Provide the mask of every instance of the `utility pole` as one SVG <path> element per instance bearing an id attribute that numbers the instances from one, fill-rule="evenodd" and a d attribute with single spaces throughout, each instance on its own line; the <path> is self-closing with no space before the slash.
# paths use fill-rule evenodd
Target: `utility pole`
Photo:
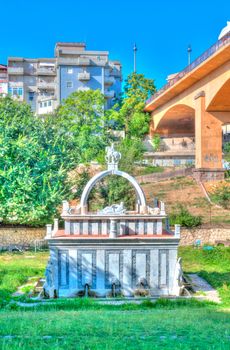
<path id="1" fill-rule="evenodd" d="M 135 42 L 134 44 L 133 50 L 134 54 L 134 73 L 136 73 L 136 57 L 137 47 Z"/>
<path id="2" fill-rule="evenodd" d="M 188 55 L 188 65 L 190 65 L 191 61 L 191 56 L 192 48 L 190 44 L 187 49 Z"/>

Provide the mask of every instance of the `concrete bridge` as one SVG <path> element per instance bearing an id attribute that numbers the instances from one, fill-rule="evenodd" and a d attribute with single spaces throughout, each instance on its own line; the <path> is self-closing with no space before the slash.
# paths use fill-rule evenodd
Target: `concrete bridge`
<path id="1" fill-rule="evenodd" d="M 195 174 L 198 179 L 218 179 L 223 178 L 224 174 L 222 166 L 222 126 L 226 124 L 230 123 L 230 31 L 226 35 L 219 40 L 199 57 L 181 72 L 173 76 L 169 77 L 168 83 L 146 102 L 145 111 L 151 112 L 150 136 L 152 137 L 155 133 L 165 136 L 195 136 L 196 152 L 195 150 L 196 165 Z"/>

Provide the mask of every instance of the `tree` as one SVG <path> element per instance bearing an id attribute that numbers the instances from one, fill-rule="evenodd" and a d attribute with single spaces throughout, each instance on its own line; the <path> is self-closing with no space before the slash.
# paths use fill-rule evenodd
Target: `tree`
<path id="1" fill-rule="evenodd" d="M 137 104 L 138 103 L 144 103 L 150 96 L 156 92 L 156 86 L 155 88 L 154 80 L 146 78 L 145 78 L 144 74 L 139 74 L 135 72 L 131 73 L 131 75 L 130 73 L 125 81 L 124 92 L 124 98 L 130 98 L 134 97 Z"/>
<path id="2" fill-rule="evenodd" d="M 72 150 L 66 140 L 65 133 L 57 133 L 55 127 L 50 120 L 44 122 L 40 119 L 35 117 L 26 103 L 21 103 L 10 98 L 0 98 L 0 218 L 3 223 L 34 225 L 42 225 L 50 221 L 57 213 L 57 207 L 61 202 L 70 192 L 67 180 L 67 173 L 75 164 Z"/>
<path id="3" fill-rule="evenodd" d="M 89 90 L 85 91 L 77 91 L 68 96 L 68 98 L 64 100 L 62 104 L 58 109 L 55 117 L 57 132 L 61 130 L 68 130 L 68 135 L 69 141 L 78 151 L 78 157 L 81 162 L 88 162 L 96 158 L 99 153 L 109 142 L 109 136 L 108 132 L 109 126 L 104 111 L 104 102 L 105 102 L 103 94 L 98 90 Z"/>
<path id="4" fill-rule="evenodd" d="M 126 134 L 130 137 L 135 137 L 142 138 L 148 131 L 149 127 L 150 117 L 149 113 L 143 112 L 144 108 L 146 99 L 152 95 L 156 90 L 153 79 L 147 79 L 143 74 L 133 73 L 127 77 L 125 82 L 124 91 L 123 97 L 120 103 L 115 106 L 112 110 L 108 112 L 110 119 L 114 120 L 115 124 L 119 128 L 125 128 Z"/>

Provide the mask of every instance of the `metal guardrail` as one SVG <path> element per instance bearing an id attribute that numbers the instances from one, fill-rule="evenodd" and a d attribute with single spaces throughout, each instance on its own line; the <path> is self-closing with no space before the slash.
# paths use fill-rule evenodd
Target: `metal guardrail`
<path id="1" fill-rule="evenodd" d="M 189 65 L 184 69 L 180 72 L 172 79 L 160 89 L 146 101 L 146 105 L 152 102 L 153 101 L 160 95 L 168 89 L 193 70 L 210 57 L 215 53 L 221 48 L 226 45 L 230 43 L 230 32 L 224 36 L 224 37 L 219 40 Z"/>

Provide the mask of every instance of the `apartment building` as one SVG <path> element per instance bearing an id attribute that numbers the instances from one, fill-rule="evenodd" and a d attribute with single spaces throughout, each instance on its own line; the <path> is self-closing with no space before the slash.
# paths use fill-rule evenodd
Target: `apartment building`
<path id="1" fill-rule="evenodd" d="M 16 57 L 9 57 L 8 62 L 8 93 L 14 97 L 31 105 L 32 110 L 38 115 L 46 114 L 53 111 L 57 106 L 57 84 L 56 61 L 55 59 L 45 58 L 35 59 L 31 59 Z"/>
<path id="2" fill-rule="evenodd" d="M 110 108 L 119 96 L 121 92 L 121 84 L 122 80 L 121 65 L 119 61 L 113 61 L 109 60 L 109 51 L 90 51 L 86 50 L 86 43 L 57 43 L 55 47 L 55 54 L 57 61 L 57 70 L 59 85 L 58 99 L 59 103 L 74 91 L 92 89 L 94 90 L 99 89 L 105 96 L 106 100 L 106 104 L 105 108 Z"/>
<path id="3" fill-rule="evenodd" d="M 8 92 L 8 87 L 7 70 L 7 66 L 2 64 L 0 64 L 0 96 L 6 96 Z"/>
<path id="4" fill-rule="evenodd" d="M 33 111 L 38 115 L 43 115 L 48 113 L 52 113 L 59 104 L 74 91 L 93 89 L 94 90 L 98 89 L 105 95 L 106 101 L 105 108 L 110 108 L 119 96 L 121 91 L 121 83 L 122 79 L 120 62 L 116 61 L 109 61 L 109 53 L 106 51 L 87 51 L 85 43 L 57 43 L 55 47 L 55 58 L 42 58 L 34 59 L 18 57 L 8 57 L 8 93 L 15 98 L 30 104 Z"/>

